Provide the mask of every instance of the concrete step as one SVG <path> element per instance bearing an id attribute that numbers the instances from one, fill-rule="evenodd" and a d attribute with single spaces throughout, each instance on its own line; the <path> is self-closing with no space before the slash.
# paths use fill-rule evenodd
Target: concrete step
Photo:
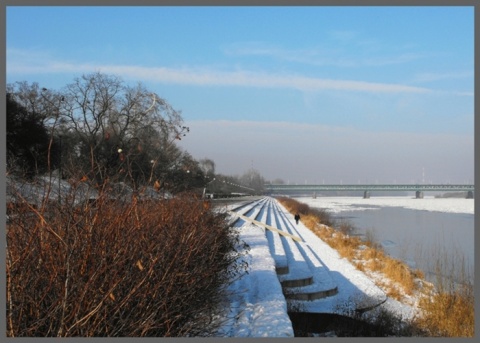
<path id="1" fill-rule="evenodd" d="M 265 233 L 271 254 L 275 262 L 275 267 L 279 281 L 284 290 L 286 298 L 298 301 L 312 301 L 337 295 L 338 289 L 329 272 L 313 249 L 306 243 L 302 239 L 295 227 L 293 216 L 280 206 L 275 199 L 267 197 L 237 208 L 235 212 L 240 227 L 246 220 L 265 229 Z"/>
<path id="2" fill-rule="evenodd" d="M 325 265 L 322 260 L 322 256 L 326 253 L 322 249 L 332 249 L 327 247 L 319 240 L 314 233 L 302 225 L 296 225 L 293 214 L 289 213 L 281 204 L 277 203 L 277 210 L 287 223 L 290 233 L 299 236 L 303 241 L 297 243 L 305 258 L 310 263 L 310 267 L 314 272 L 314 281 L 312 286 L 302 287 L 287 289 L 285 296 L 293 306 L 300 306 L 304 311 L 311 312 L 321 312 L 327 309 L 332 309 L 340 303 L 344 303 L 352 301 L 352 297 L 355 298 L 355 303 L 356 311 L 367 311 L 378 306 L 387 300 L 385 292 L 378 287 L 370 280 L 362 285 L 362 290 L 357 289 L 352 283 L 343 283 L 341 286 L 335 282 L 334 274 L 337 279 L 342 275 L 337 275 L 339 271 L 331 271 L 338 267 Z M 358 278 L 366 277 L 359 272 Z M 351 268 L 356 269 L 352 265 Z"/>
<path id="3" fill-rule="evenodd" d="M 271 198 L 265 198 L 261 201 L 257 201 L 254 203 L 245 204 L 245 206 L 237 207 L 235 212 L 236 216 L 234 220 L 237 221 L 235 226 L 241 226 L 246 221 L 250 221 L 256 225 L 264 228 L 272 257 L 274 259 L 275 263 L 276 272 L 280 274 L 287 274 L 289 270 L 287 259 L 279 234 L 271 230 L 266 230 L 264 226 L 261 223 L 265 224 L 270 223 L 270 219 L 272 215 L 272 207 Z M 254 221 L 258 219 L 259 223 Z"/>
<path id="4" fill-rule="evenodd" d="M 260 204 L 265 203 L 267 199 L 263 198 L 261 199 L 250 202 L 241 204 L 240 206 L 230 207 L 228 210 L 233 214 L 239 214 L 237 215 L 232 215 L 231 219 L 229 223 L 230 226 L 236 226 L 238 227 L 242 225 L 244 220 L 239 216 L 245 215 L 249 213 L 252 214 Z"/>
<path id="5" fill-rule="evenodd" d="M 276 273 L 281 275 L 288 274 L 289 270 L 287 259 L 279 234 L 270 230 L 265 230 L 265 234 L 269 245 L 269 249 L 273 259 L 274 259 Z M 271 211 L 271 201 L 266 201 L 265 205 L 261 214 L 258 218 L 259 221 L 263 223 L 270 223 Z"/>
<path id="6" fill-rule="evenodd" d="M 291 286 L 286 292 L 285 296 L 291 299 L 304 300 L 312 300 L 319 299 L 335 295 L 338 291 L 337 285 L 332 278 L 326 266 L 324 266 L 309 246 L 305 243 L 297 243 L 299 249 L 304 256 L 312 273 L 312 282 L 310 285 L 300 286 Z"/>
<path id="7" fill-rule="evenodd" d="M 303 300 L 309 301 L 323 298 L 335 295 L 338 291 L 338 288 L 330 274 L 327 267 L 322 263 L 319 257 L 311 247 L 306 242 L 295 242 L 297 248 L 303 259 L 307 264 L 312 276 L 310 284 L 290 284 L 284 285 L 287 287 L 285 296 L 290 299 Z M 293 216 L 275 202 L 274 206 L 277 214 L 277 221 L 280 227 L 290 234 L 298 236 L 302 238 L 300 234 L 296 229 L 296 225 Z"/>
<path id="8" fill-rule="evenodd" d="M 288 273 L 279 275 L 279 280 L 284 287 L 300 287 L 310 285 L 313 283 L 313 274 L 308 265 L 308 263 L 298 248 L 296 241 L 287 237 L 281 236 L 280 240 L 286 255 L 289 271 Z M 279 230 L 284 232 L 289 233 L 284 223 L 279 216 L 277 208 L 274 203 L 271 207 L 271 223 L 270 225 L 275 227 Z"/>
<path id="9" fill-rule="evenodd" d="M 244 215 L 254 220 L 256 220 L 260 213 L 263 209 L 266 204 L 267 200 L 266 198 L 256 201 L 254 207 L 252 208 L 248 211 L 244 213 Z"/>

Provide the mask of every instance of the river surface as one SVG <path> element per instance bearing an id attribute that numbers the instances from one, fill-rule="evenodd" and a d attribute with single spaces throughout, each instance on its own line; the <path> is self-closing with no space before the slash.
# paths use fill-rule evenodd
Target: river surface
<path id="1" fill-rule="evenodd" d="M 416 199 L 411 197 L 382 197 L 366 199 L 355 197 L 302 197 L 295 199 L 312 207 L 326 209 L 337 221 L 345 220 L 352 224 L 355 228 L 354 234 L 371 238 L 382 245 L 385 251 L 391 256 L 402 260 L 412 267 L 423 270 L 427 278 L 434 282 L 434 270 L 440 265 L 444 273 L 459 273 L 462 266 L 466 268 L 473 281 L 474 260 L 474 199 L 463 199 L 453 198 L 449 199 L 433 198 Z"/>

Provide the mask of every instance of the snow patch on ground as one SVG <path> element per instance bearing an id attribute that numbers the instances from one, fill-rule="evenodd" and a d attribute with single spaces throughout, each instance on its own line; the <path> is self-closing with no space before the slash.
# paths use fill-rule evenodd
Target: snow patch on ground
<path id="1" fill-rule="evenodd" d="M 294 337 L 292 324 L 287 312 L 287 304 L 275 270 L 275 265 L 270 253 L 268 243 L 263 229 L 252 224 L 245 224 L 240 227 L 240 239 L 247 243 L 250 248 L 245 260 L 248 264 L 248 272 L 230 286 L 231 309 L 228 316 L 233 319 L 221 328 L 218 335 L 222 337 Z"/>

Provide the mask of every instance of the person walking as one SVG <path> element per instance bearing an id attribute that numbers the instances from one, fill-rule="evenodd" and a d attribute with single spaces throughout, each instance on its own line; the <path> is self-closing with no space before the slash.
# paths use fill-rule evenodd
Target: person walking
<path id="1" fill-rule="evenodd" d="M 297 212 L 294 217 L 296 222 L 297 225 L 300 219 L 300 216 Z"/>

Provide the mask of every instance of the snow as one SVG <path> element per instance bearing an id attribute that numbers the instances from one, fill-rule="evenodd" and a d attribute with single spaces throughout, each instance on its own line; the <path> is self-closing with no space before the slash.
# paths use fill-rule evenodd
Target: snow
<path id="1" fill-rule="evenodd" d="M 370 210 L 382 207 L 402 207 L 408 209 L 431 211 L 451 213 L 459 213 L 474 214 L 474 199 L 452 198 L 443 198 L 425 197 L 422 199 L 417 199 L 410 197 L 373 197 L 365 199 L 361 197 L 318 197 L 314 199 L 311 197 L 301 197 L 296 199 L 310 206 L 322 208 L 333 213 L 337 213 L 347 211 L 355 211 Z"/>
<path id="2" fill-rule="evenodd" d="M 287 304 L 275 271 L 275 265 L 270 253 L 264 230 L 257 226 L 247 223 L 240 228 L 241 238 L 251 247 L 245 259 L 249 267 L 248 273 L 232 285 L 230 291 L 232 292 L 230 313 L 226 314 L 229 318 L 235 317 L 220 329 L 219 336 L 228 337 L 293 337 L 293 329 L 287 313 Z"/>
<path id="3" fill-rule="evenodd" d="M 29 182 L 15 178 L 11 176 L 6 176 L 6 196 L 7 202 L 19 202 L 22 198 L 26 201 L 39 207 L 45 199 L 52 201 L 58 200 L 60 194 L 60 200 L 67 198 L 73 200 L 73 204 L 76 205 L 89 200 L 95 199 L 99 196 L 96 189 L 86 182 L 78 182 L 74 184 L 54 176 L 40 176 Z M 118 199 L 130 200 L 134 190 L 122 182 L 112 184 L 112 188 L 109 195 Z M 152 187 L 146 187 L 137 192 L 140 198 L 158 199 L 163 198 L 172 198 L 170 192 L 158 192 Z"/>
<path id="4" fill-rule="evenodd" d="M 283 216 L 287 226 L 294 227 L 295 233 L 303 239 L 296 249 L 303 251 L 303 255 L 308 257 L 306 262 L 313 271 L 314 284 L 301 288 L 304 292 L 311 288 L 317 287 L 327 289 L 337 288 L 337 294 L 312 300 L 293 300 L 283 295 L 281 283 L 282 275 L 277 275 L 275 268 L 275 259 L 270 250 L 272 246 L 267 239 L 267 234 L 272 234 L 261 225 L 255 225 L 248 221 L 238 220 L 233 228 L 239 231 L 240 239 L 250 246 L 250 250 L 245 258 L 248 263 L 248 272 L 230 286 L 231 296 L 230 300 L 231 306 L 226 314 L 229 320 L 221 329 L 218 335 L 222 337 L 293 337 L 293 329 L 287 310 L 291 308 L 305 312 L 328 313 L 350 313 L 356 309 L 375 307 L 384 308 L 404 318 L 411 318 L 415 313 L 415 307 L 410 304 L 403 304 L 387 297 L 385 293 L 375 285 L 371 278 L 357 269 L 300 222 L 296 225 L 292 215 L 274 199 L 268 198 L 269 205 L 264 208 L 276 207 L 277 220 L 273 223 L 280 224 L 278 218 Z M 304 277 L 304 269 L 297 270 L 290 264 L 289 277 L 294 279 Z M 242 209 L 242 213 L 259 213 L 258 209 L 251 212 L 251 206 Z M 267 216 L 265 212 L 256 219 L 265 223 Z M 255 206 L 261 206 L 262 201 L 256 201 Z M 292 245 L 287 245 L 284 249 L 288 252 Z M 291 255 L 295 259 L 300 257 Z"/>

